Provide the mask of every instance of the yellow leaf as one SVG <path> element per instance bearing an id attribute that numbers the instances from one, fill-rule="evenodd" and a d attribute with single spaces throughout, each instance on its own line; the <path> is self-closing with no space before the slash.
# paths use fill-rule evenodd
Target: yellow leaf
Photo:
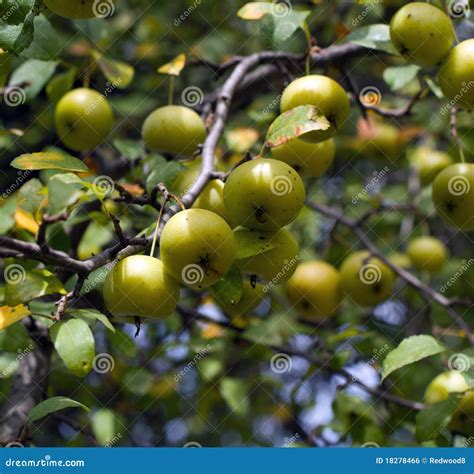
<path id="1" fill-rule="evenodd" d="M 202 329 L 202 337 L 205 339 L 213 339 L 218 337 L 222 334 L 223 334 L 224 330 L 222 327 L 217 324 L 209 323 L 211 324 L 206 324 Z"/>
<path id="2" fill-rule="evenodd" d="M 24 229 L 33 234 L 35 234 L 38 232 L 39 226 L 32 214 L 28 212 L 21 209 L 17 209 L 14 216 L 16 225 L 18 229 Z"/>
<path id="3" fill-rule="evenodd" d="M 91 53 L 97 64 L 105 76 L 111 83 L 108 87 L 105 96 L 110 95 L 114 88 L 124 89 L 128 87 L 133 80 L 135 73 L 134 67 L 127 63 L 112 59 L 96 51 L 94 49 Z"/>
<path id="4" fill-rule="evenodd" d="M 170 62 L 160 67 L 158 70 L 159 73 L 171 75 L 175 76 L 179 76 L 181 72 L 184 68 L 186 63 L 186 54 L 181 54 L 176 57 Z"/>
<path id="5" fill-rule="evenodd" d="M 251 2 L 244 5 L 237 13 L 239 17 L 245 20 L 259 20 L 272 10 L 273 5 L 269 2 Z"/>
<path id="6" fill-rule="evenodd" d="M 252 128 L 247 128 L 241 127 L 234 130 L 228 132 L 226 136 L 228 145 L 230 149 L 236 153 L 243 153 L 251 149 L 255 145 L 259 138 L 259 134 L 257 130 Z"/>
<path id="7" fill-rule="evenodd" d="M 29 315 L 30 313 L 29 309 L 24 305 L 21 304 L 14 307 L 4 306 L 0 307 L 0 330 L 3 330 L 9 326 L 19 321 Z"/>

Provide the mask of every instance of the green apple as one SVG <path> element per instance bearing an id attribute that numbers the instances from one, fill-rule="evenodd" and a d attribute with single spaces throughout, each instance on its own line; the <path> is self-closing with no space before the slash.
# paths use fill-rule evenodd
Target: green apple
<path id="1" fill-rule="evenodd" d="M 439 272 L 446 263 L 449 255 L 448 249 L 446 247 L 440 240 L 432 237 L 424 236 L 412 240 L 409 244 L 407 250 L 408 255 L 415 268 L 419 270 L 424 270 L 434 274 Z"/>
<path id="2" fill-rule="evenodd" d="M 263 301 L 266 295 L 264 286 L 260 283 L 252 284 L 248 279 L 244 279 L 243 283 L 242 294 L 240 300 L 232 304 L 218 300 L 219 304 L 226 313 L 232 316 L 245 316 L 251 314 L 256 307 Z"/>
<path id="3" fill-rule="evenodd" d="M 425 186 L 432 183 L 437 174 L 451 164 L 452 164 L 452 159 L 447 153 L 435 150 L 425 146 L 419 146 L 410 154 L 410 161 L 413 166 L 418 172 L 421 185 Z"/>
<path id="4" fill-rule="evenodd" d="M 163 229 L 160 242 L 161 258 L 166 270 L 179 281 L 195 289 L 200 289 L 210 286 L 222 278 L 227 272 L 235 260 L 235 240 L 232 230 L 222 217 L 210 211 L 202 209 L 188 209 L 175 214 L 166 224 Z"/>
<path id="5" fill-rule="evenodd" d="M 306 317 L 317 320 L 321 320 L 334 314 L 339 308 L 342 301 L 342 295 L 341 278 L 339 272 L 331 265 L 322 261 L 309 261 L 299 265 L 293 275 L 286 284 L 286 292 L 289 299 L 293 306 L 297 309 L 299 313 Z"/>
<path id="6" fill-rule="evenodd" d="M 224 202 L 228 219 L 232 226 L 242 226 L 249 229 L 266 231 L 275 230 L 288 224 L 294 220 L 304 205 L 305 191 L 303 183 L 297 172 L 284 162 L 272 159 L 257 159 L 245 163 L 238 167 L 229 175 L 224 188 Z"/>
<path id="7" fill-rule="evenodd" d="M 313 143 L 299 139 L 295 139 L 277 147 L 271 149 L 271 153 L 273 158 L 284 162 L 291 166 L 304 178 L 318 177 L 324 174 L 332 164 L 335 156 L 335 145 L 333 139 L 318 143 Z"/>
<path id="8" fill-rule="evenodd" d="M 146 119 L 143 125 L 142 134 L 143 139 L 148 149 L 159 152 L 168 153 L 185 157 L 191 157 L 199 148 L 206 138 L 206 130 L 204 122 L 198 114 L 193 110 L 185 106 L 169 105 L 157 109 L 150 114 Z"/>
<path id="9" fill-rule="evenodd" d="M 435 404 L 448 399 L 449 395 L 453 393 L 463 393 L 467 391 L 469 387 L 464 377 L 459 371 L 452 370 L 440 374 L 433 379 L 426 389 L 424 399 L 427 404 Z"/>
<path id="10" fill-rule="evenodd" d="M 391 262 L 395 265 L 401 268 L 407 269 L 411 267 L 412 263 L 408 255 L 403 253 L 397 252 L 395 252 L 388 257 Z"/>
<path id="11" fill-rule="evenodd" d="M 467 164 L 457 163 L 447 167 L 437 175 L 432 184 L 432 196 L 433 202 L 440 217 L 445 221 L 451 225 L 466 231 L 470 231 L 474 230 L 474 164 Z"/>
<path id="12" fill-rule="evenodd" d="M 327 140 L 343 127 L 349 115 L 350 109 L 350 103 L 346 91 L 335 81 L 328 77 L 320 75 L 309 75 L 304 77 L 297 79 L 290 83 L 283 93 L 281 99 L 281 111 L 284 112 L 301 105 L 312 105 L 316 107 L 321 111 L 331 124 L 331 127 L 326 130 L 314 131 L 308 133 L 302 136 L 303 140 L 315 142 L 319 142 Z"/>
<path id="13" fill-rule="evenodd" d="M 95 17 L 94 6 L 96 0 L 43 0 L 44 4 L 53 12 L 61 16 L 72 19 L 86 19 Z"/>
<path id="14" fill-rule="evenodd" d="M 179 300 L 179 285 L 177 281 L 166 273 L 161 261 L 152 257 L 140 255 L 128 257 L 118 262 L 108 274 L 104 283 L 103 294 L 106 306 L 111 313 L 118 318 L 124 318 L 136 316 L 153 319 L 159 319 L 167 316 L 174 311 Z"/>
<path id="15" fill-rule="evenodd" d="M 400 129 L 393 125 L 380 120 L 371 118 L 370 120 L 360 119 L 357 126 L 358 134 L 355 141 L 358 151 L 363 156 L 369 155 L 373 158 L 378 158 L 394 160 L 400 156 L 402 150 L 403 142 L 401 138 Z"/>
<path id="16" fill-rule="evenodd" d="M 205 209 L 214 212 L 226 220 L 226 212 L 224 204 L 224 182 L 218 179 L 210 181 L 203 190 L 195 201 L 192 207 L 194 208 Z"/>
<path id="17" fill-rule="evenodd" d="M 450 19 L 443 11 L 436 7 L 427 3 L 417 2 L 411 2 L 399 9 L 393 17 L 390 23 L 390 34 L 392 42 L 397 50 L 406 58 L 411 62 L 423 66 L 432 66 L 440 63 L 448 53 L 453 44 L 454 38 L 454 34 Z"/>
<path id="18" fill-rule="evenodd" d="M 342 263 L 340 270 L 342 286 L 344 293 L 351 301 L 361 306 L 373 306 L 378 304 L 385 300 L 391 295 L 396 278 L 394 272 L 383 262 L 379 259 L 371 256 L 369 252 L 365 251 L 357 251 L 349 255 Z"/>
<path id="19" fill-rule="evenodd" d="M 61 98 L 56 107 L 55 114 L 55 121 L 57 132 L 62 142 L 69 148 L 75 151 L 84 151 L 89 150 L 97 146 L 105 139 L 112 129 L 113 125 L 113 114 L 112 109 L 107 99 L 96 91 L 85 88 L 78 88 L 67 93 Z"/>
<path id="20" fill-rule="evenodd" d="M 468 39 L 458 44 L 449 54 L 441 66 L 438 76 L 440 86 L 445 96 L 452 101 L 452 105 L 457 105 L 471 111 L 474 107 L 474 39 Z"/>
<path id="21" fill-rule="evenodd" d="M 281 229 L 275 233 L 269 232 L 254 231 L 263 244 L 267 242 L 275 246 L 271 249 L 259 254 L 235 261 L 237 265 L 244 275 L 256 275 L 271 283 L 272 286 L 284 282 L 290 278 L 296 269 L 299 258 L 299 245 L 289 231 L 285 229 Z"/>

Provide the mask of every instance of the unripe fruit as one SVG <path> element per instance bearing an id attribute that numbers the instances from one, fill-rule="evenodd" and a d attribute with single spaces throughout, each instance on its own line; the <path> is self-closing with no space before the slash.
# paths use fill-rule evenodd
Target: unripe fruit
<path id="1" fill-rule="evenodd" d="M 195 201 L 192 207 L 199 209 L 203 209 L 211 211 L 226 219 L 226 215 L 224 203 L 224 182 L 220 180 L 216 179 L 209 182 Z"/>
<path id="2" fill-rule="evenodd" d="M 395 265 L 402 268 L 407 269 L 411 267 L 412 263 L 408 255 L 401 253 L 396 252 L 392 254 L 388 257 L 391 262 Z"/>
<path id="3" fill-rule="evenodd" d="M 421 185 L 425 186 L 429 184 L 433 181 L 437 174 L 452 163 L 451 157 L 446 153 L 431 149 L 428 147 L 422 146 L 424 147 L 419 147 L 411 154 L 410 159 L 411 163 L 418 172 Z"/>
<path id="4" fill-rule="evenodd" d="M 420 237 L 411 241 L 408 246 L 407 252 L 413 265 L 419 270 L 425 270 L 431 273 L 438 273 L 445 264 L 448 258 L 448 251 L 444 244 L 438 239 L 431 237 Z"/>
<path id="5" fill-rule="evenodd" d="M 310 75 L 297 79 L 290 83 L 283 93 L 281 100 L 281 111 L 284 112 L 301 105 L 312 105 L 316 107 L 321 111 L 331 124 L 331 127 L 326 130 L 314 131 L 304 134 L 301 138 L 306 141 L 319 142 L 327 140 L 343 127 L 349 115 L 350 109 L 350 103 L 346 91 L 335 81 L 328 77 L 320 75 Z"/>
<path id="6" fill-rule="evenodd" d="M 242 295 L 239 301 L 233 304 L 223 303 L 222 301 L 218 301 L 223 310 L 228 314 L 232 316 L 243 316 L 251 314 L 254 309 L 264 300 L 266 294 L 263 285 L 257 282 L 254 287 L 248 279 L 243 281 Z"/>
<path id="7" fill-rule="evenodd" d="M 379 259 L 371 256 L 369 252 L 365 251 L 360 251 L 350 254 L 344 261 L 340 269 L 342 287 L 345 294 L 350 300 L 362 306 L 373 306 L 378 304 L 388 298 L 392 292 L 395 281 L 395 274 L 386 264 Z"/>
<path id="8" fill-rule="evenodd" d="M 449 54 L 441 66 L 438 76 L 440 86 L 445 96 L 459 106 L 469 110 L 474 109 L 474 39 L 468 39 L 458 44 Z"/>
<path id="9" fill-rule="evenodd" d="M 257 275 L 274 285 L 282 283 L 289 279 L 296 269 L 297 263 L 299 259 L 299 248 L 298 244 L 289 231 L 282 229 L 275 233 L 269 232 L 259 232 L 255 231 L 263 245 L 266 241 L 276 246 L 265 252 L 243 259 L 235 261 L 242 273 L 249 275 Z"/>
<path id="10" fill-rule="evenodd" d="M 452 370 L 440 374 L 433 379 L 426 389 L 424 398 L 426 403 L 431 405 L 445 400 L 453 393 L 463 393 L 467 391 L 469 387 L 464 377 L 459 371 Z"/>
<path id="11" fill-rule="evenodd" d="M 357 124 L 358 134 L 356 141 L 358 149 L 363 156 L 369 155 L 374 158 L 389 159 L 394 159 L 398 158 L 402 149 L 403 141 L 401 137 L 400 129 L 389 123 L 384 122 L 377 119 L 369 119 L 371 120 L 360 119 Z"/>
<path id="12" fill-rule="evenodd" d="M 335 156 L 335 145 L 332 139 L 319 143 L 313 143 L 298 139 L 294 139 L 283 145 L 273 148 L 271 152 L 273 158 L 284 162 L 291 166 L 304 178 L 318 177 L 324 174 L 332 164 Z"/>
<path id="13" fill-rule="evenodd" d="M 97 0 L 43 0 L 45 5 L 53 12 L 61 16 L 72 19 L 86 19 L 95 17 L 94 6 L 94 2 Z"/>
<path id="14" fill-rule="evenodd" d="M 286 285 L 286 292 L 290 301 L 298 311 L 302 315 L 315 320 L 321 320 L 334 314 L 338 309 L 342 300 L 341 278 L 339 272 L 331 265 L 322 261 L 310 261 L 298 265 L 297 269 Z"/>
<path id="15" fill-rule="evenodd" d="M 68 147 L 76 151 L 85 151 L 93 148 L 100 144 L 107 136 L 113 128 L 113 113 L 108 100 L 96 91 L 85 88 L 79 88 L 71 91 L 64 95 L 58 103 L 55 112 L 55 121 L 57 132 L 62 142 Z"/>
<path id="16" fill-rule="evenodd" d="M 454 34 L 450 19 L 442 10 L 427 3 L 417 2 L 411 2 L 399 9 L 390 22 L 390 33 L 391 39 L 396 49 L 406 58 L 411 62 L 423 66 L 432 66 L 441 62 L 447 54 L 452 46 L 454 39 Z"/>
<path id="17" fill-rule="evenodd" d="M 147 318 L 162 318 L 172 313 L 175 309 L 179 300 L 179 283 L 165 272 L 161 261 L 153 257 L 136 255 L 128 257 L 118 262 L 108 274 L 104 283 L 103 293 L 106 306 L 113 315 L 119 318 L 124 318 L 136 316 Z"/>
<path id="18" fill-rule="evenodd" d="M 474 164 L 466 164 L 458 163 L 449 166 L 439 173 L 433 181 L 432 190 L 432 196 L 433 202 L 440 217 L 445 221 L 451 225 L 466 231 L 474 230 Z"/>
<path id="19" fill-rule="evenodd" d="M 199 209 L 188 209 L 174 215 L 163 228 L 160 243 L 161 258 L 167 271 L 181 282 L 196 289 L 200 289 L 210 286 L 222 278 L 229 269 L 234 261 L 235 255 L 235 240 L 232 231 L 227 223 L 218 215 L 207 210 Z"/>
<path id="20" fill-rule="evenodd" d="M 224 189 L 224 202 L 228 219 L 232 226 L 242 226 L 249 229 L 266 231 L 275 230 L 288 224 L 294 220 L 304 205 L 305 191 L 303 183 L 297 172 L 287 164 L 277 160 L 269 159 L 257 159 L 245 163 L 234 170 L 227 179 Z"/>
<path id="21" fill-rule="evenodd" d="M 173 154 L 187 157 L 191 157 L 198 149 L 199 145 L 204 142 L 206 135 L 205 125 L 202 119 L 194 110 L 183 106 L 169 105 L 157 109 L 150 114 L 146 119 L 143 125 L 142 134 L 143 139 L 148 149 L 154 151 Z"/>

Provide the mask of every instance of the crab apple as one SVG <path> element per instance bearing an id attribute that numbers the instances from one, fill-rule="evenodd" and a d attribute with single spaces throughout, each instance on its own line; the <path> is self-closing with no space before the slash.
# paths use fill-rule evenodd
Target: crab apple
<path id="1" fill-rule="evenodd" d="M 407 250 L 408 255 L 415 268 L 419 270 L 425 270 L 431 273 L 438 273 L 446 263 L 449 253 L 444 244 L 439 240 L 432 237 L 424 236 L 412 240 L 409 244 Z"/>
<path id="2" fill-rule="evenodd" d="M 279 284 L 284 282 L 290 278 L 295 271 L 299 257 L 299 245 L 289 231 L 285 229 L 281 229 L 275 233 L 254 231 L 263 245 L 266 241 L 275 246 L 270 249 L 259 254 L 235 261 L 243 274 L 250 275 L 256 275 L 273 284 Z"/>
<path id="3" fill-rule="evenodd" d="M 400 129 L 393 125 L 380 120 L 371 118 L 370 120 L 360 119 L 357 124 L 357 128 L 358 134 L 355 142 L 359 151 L 364 155 L 369 155 L 373 158 L 382 158 L 395 159 L 399 156 L 403 146 L 403 141 Z"/>
<path id="4" fill-rule="evenodd" d="M 233 226 L 242 226 L 249 229 L 266 231 L 275 230 L 288 224 L 294 220 L 304 205 L 305 191 L 303 183 L 297 172 L 287 164 L 273 159 L 257 159 L 245 163 L 238 167 L 229 175 L 224 188 L 224 202 L 228 219 Z"/>
<path id="5" fill-rule="evenodd" d="M 61 16 L 72 19 L 86 19 L 93 18 L 95 15 L 94 7 L 96 0 L 43 0 L 46 7 L 55 13 Z"/>
<path id="6" fill-rule="evenodd" d="M 397 252 L 392 254 L 388 257 L 391 262 L 395 265 L 401 268 L 407 269 L 411 267 L 412 263 L 408 255 L 403 253 L 402 253 Z"/>
<path id="7" fill-rule="evenodd" d="M 342 301 L 342 297 L 341 278 L 339 272 L 331 265 L 322 261 L 309 261 L 298 265 L 295 272 L 286 284 L 286 292 L 289 299 L 292 304 L 300 313 L 306 317 L 317 320 L 321 320 L 334 314 L 338 309 Z"/>
<path id="8" fill-rule="evenodd" d="M 410 162 L 417 171 L 419 176 L 421 185 L 425 186 L 432 183 L 437 174 L 451 164 L 452 164 L 452 158 L 446 153 L 435 150 L 425 146 L 422 146 L 415 149 L 410 156 Z"/>
<path id="9" fill-rule="evenodd" d="M 312 143 L 297 138 L 277 147 L 273 148 L 271 152 L 273 158 L 284 162 L 291 166 L 304 178 L 319 177 L 326 172 L 333 162 L 335 155 L 335 145 L 333 139 L 318 143 Z"/>
<path id="10" fill-rule="evenodd" d="M 454 103 L 468 110 L 474 109 L 474 39 L 468 39 L 458 44 L 449 54 L 441 66 L 438 75 L 439 83 L 444 95 Z"/>
<path id="11" fill-rule="evenodd" d="M 96 91 L 85 88 L 78 88 L 67 93 L 61 98 L 56 107 L 55 114 L 55 121 L 57 132 L 62 142 L 69 148 L 75 151 L 85 151 L 93 148 L 100 144 L 107 136 L 113 128 L 113 114 L 112 109 L 107 99 Z"/>
<path id="12" fill-rule="evenodd" d="M 406 58 L 410 61 L 421 66 L 432 66 L 441 62 L 448 53 L 453 44 L 454 38 L 454 34 L 450 19 L 443 11 L 438 8 L 427 3 L 417 2 L 411 2 L 399 9 L 392 18 L 390 24 L 390 34 L 392 42 L 397 50 Z"/>
<path id="13" fill-rule="evenodd" d="M 254 309 L 264 300 L 266 294 L 264 286 L 260 283 L 252 284 L 249 280 L 245 279 L 243 282 L 242 294 L 240 300 L 232 304 L 226 302 L 218 301 L 223 310 L 228 314 L 234 316 L 243 316 L 251 314 Z"/>
<path id="14" fill-rule="evenodd" d="M 109 311 L 117 318 L 124 319 L 136 316 L 153 319 L 160 319 L 172 313 L 176 307 L 179 299 L 179 285 L 177 281 L 165 272 L 161 261 L 152 257 L 140 255 L 134 255 L 126 258 L 117 263 L 108 274 L 104 283 L 103 292 L 105 303 Z"/>
<path id="15" fill-rule="evenodd" d="M 445 221 L 451 225 L 466 231 L 470 231 L 474 230 L 474 164 L 469 164 L 457 163 L 447 167 L 437 175 L 432 184 L 432 196 L 433 202 L 440 217 Z"/>
<path id="16" fill-rule="evenodd" d="M 327 140 L 343 127 L 349 115 L 350 109 L 350 103 L 346 92 L 337 82 L 330 78 L 322 75 L 310 75 L 297 79 L 290 83 L 283 93 L 281 100 L 281 111 L 284 112 L 301 105 L 312 105 L 318 108 L 332 125 L 326 130 L 313 131 L 303 135 L 302 139 L 306 141 L 319 142 Z"/>
<path id="17" fill-rule="evenodd" d="M 185 157 L 191 157 L 198 149 L 200 144 L 204 142 L 206 135 L 205 124 L 199 115 L 193 110 L 185 106 L 169 105 L 157 109 L 150 114 L 144 122 L 142 129 L 142 137 L 148 149 L 159 152 L 168 153 Z"/>
<path id="18" fill-rule="evenodd" d="M 378 304 L 388 298 L 392 292 L 395 281 L 395 274 L 386 264 L 379 259 L 370 255 L 368 251 L 358 251 L 349 255 L 342 264 L 340 270 L 342 286 L 344 294 L 352 301 L 361 306 L 373 306 Z"/>
<path id="19" fill-rule="evenodd" d="M 202 209 L 188 209 L 175 214 L 166 224 L 163 229 L 160 242 L 161 258 L 166 270 L 179 281 L 195 289 L 200 289 L 210 286 L 222 278 L 234 262 L 235 256 L 235 241 L 233 233 L 228 224 L 218 215 L 210 211 Z"/>
<path id="20" fill-rule="evenodd" d="M 226 220 L 226 213 L 224 203 L 224 182 L 218 179 L 216 179 L 209 182 L 205 187 L 199 196 L 195 201 L 192 207 L 195 208 L 208 210 L 214 212 Z"/>

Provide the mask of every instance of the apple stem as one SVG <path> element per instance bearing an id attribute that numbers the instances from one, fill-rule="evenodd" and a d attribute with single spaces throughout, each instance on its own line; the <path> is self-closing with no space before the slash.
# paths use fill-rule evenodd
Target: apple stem
<path id="1" fill-rule="evenodd" d="M 160 209 L 155 228 L 152 244 L 150 252 L 150 256 L 153 257 L 155 251 L 158 234 L 160 224 L 165 206 L 166 206 L 167 200 L 165 200 L 161 208 Z"/>
<path id="2" fill-rule="evenodd" d="M 170 78 L 169 82 L 168 99 L 168 105 L 173 105 L 174 87 L 174 76 L 171 75 Z"/>

